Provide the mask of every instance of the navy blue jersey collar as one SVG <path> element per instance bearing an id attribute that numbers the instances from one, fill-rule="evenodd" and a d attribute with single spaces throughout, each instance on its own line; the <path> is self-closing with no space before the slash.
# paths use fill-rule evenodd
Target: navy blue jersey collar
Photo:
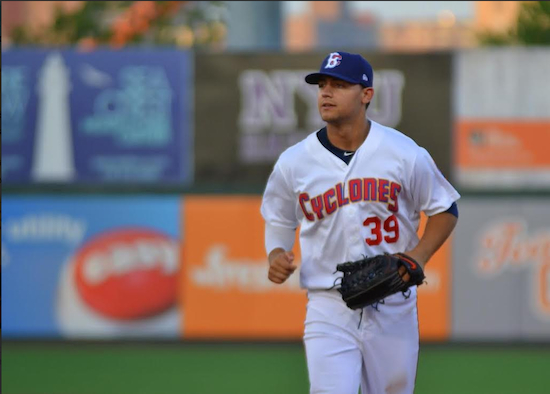
<path id="1" fill-rule="evenodd" d="M 317 136 L 320 142 L 325 148 L 345 162 L 347 165 L 356 152 L 354 151 L 346 151 L 336 147 L 329 141 L 328 137 L 328 133 L 326 127 L 324 127 L 317 132 Z"/>

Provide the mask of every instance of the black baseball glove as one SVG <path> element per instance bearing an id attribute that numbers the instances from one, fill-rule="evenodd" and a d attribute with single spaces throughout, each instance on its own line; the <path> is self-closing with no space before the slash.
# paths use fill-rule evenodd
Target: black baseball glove
<path id="1" fill-rule="evenodd" d="M 338 290 L 341 294 L 348 307 L 352 309 L 359 309 L 376 303 L 393 294 L 400 292 L 405 293 L 409 287 L 422 284 L 425 277 L 424 273 L 420 265 L 412 258 L 402 253 L 392 254 L 385 253 L 385 254 L 374 256 L 370 258 L 366 257 L 358 261 L 341 263 L 337 265 L 337 271 L 343 272 L 341 286 Z M 400 266 L 404 266 L 410 277 L 409 281 L 405 282 L 399 272 Z"/>

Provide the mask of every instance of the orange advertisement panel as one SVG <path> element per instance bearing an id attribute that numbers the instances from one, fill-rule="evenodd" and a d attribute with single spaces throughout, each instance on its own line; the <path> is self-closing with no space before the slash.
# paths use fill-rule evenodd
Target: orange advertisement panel
<path id="1" fill-rule="evenodd" d="M 267 278 L 267 262 L 264 247 L 264 224 L 260 212 L 261 196 L 187 196 L 183 201 L 183 213 L 182 274 L 180 297 L 181 297 L 183 338 L 200 339 L 298 339 L 302 337 L 307 299 L 305 291 L 299 288 L 299 275 L 297 271 L 282 285 L 273 284 Z M 420 334 L 422 340 L 443 340 L 448 338 L 450 321 L 449 302 L 450 293 L 449 268 L 450 247 L 448 240 L 432 259 L 426 269 L 427 283 L 419 287 L 419 308 Z M 298 264 L 301 259 L 298 240 L 296 240 L 294 250 Z M 423 229 L 425 222 L 424 217 L 419 228 Z"/>
<path id="2" fill-rule="evenodd" d="M 264 223 L 260 213 L 261 196 L 229 196 L 189 196 L 183 199 L 183 217 L 182 270 L 181 295 L 183 336 L 187 338 L 214 339 L 297 339 L 302 337 L 307 298 L 305 291 L 299 288 L 299 275 L 297 271 L 282 285 L 274 284 L 267 279 L 268 266 L 264 245 Z M 296 241 L 294 251 L 298 265 L 300 260 L 299 246 Z"/>
<path id="3" fill-rule="evenodd" d="M 547 149 L 550 145 L 550 119 L 536 120 L 495 120 L 485 119 L 483 120 L 459 120 L 456 124 L 456 150 L 455 155 L 458 167 L 463 170 L 514 169 L 518 170 L 529 169 L 550 171 L 550 156 Z"/>
<path id="4" fill-rule="evenodd" d="M 426 279 L 424 284 L 418 287 L 418 309 L 420 336 L 421 340 L 436 341 L 448 339 L 450 335 L 451 313 L 450 308 L 451 286 L 450 263 L 452 238 L 449 238 L 434 255 L 426 266 L 425 271 Z M 422 234 L 426 221 L 426 217 L 422 213 L 419 234 Z"/>

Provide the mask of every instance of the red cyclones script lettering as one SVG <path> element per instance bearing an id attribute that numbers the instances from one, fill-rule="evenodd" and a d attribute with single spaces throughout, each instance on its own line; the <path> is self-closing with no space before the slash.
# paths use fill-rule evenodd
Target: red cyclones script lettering
<path id="1" fill-rule="evenodd" d="M 402 190 L 402 186 L 395 182 L 386 179 L 370 178 L 356 178 L 348 181 L 346 189 L 344 184 L 340 183 L 320 194 L 312 197 L 307 193 L 301 193 L 298 198 L 300 206 L 304 215 L 308 221 L 322 220 L 326 215 L 330 215 L 343 206 L 351 203 L 355 203 L 363 201 L 368 202 L 378 202 L 387 204 L 388 210 L 395 213 L 398 212 L 398 196 Z"/>
<path id="2" fill-rule="evenodd" d="M 314 220 L 314 216 L 306 210 L 305 203 L 307 203 L 310 199 L 308 194 L 306 193 L 301 193 L 299 196 L 299 202 L 303 212 L 305 216 L 309 221 L 313 221 Z"/>

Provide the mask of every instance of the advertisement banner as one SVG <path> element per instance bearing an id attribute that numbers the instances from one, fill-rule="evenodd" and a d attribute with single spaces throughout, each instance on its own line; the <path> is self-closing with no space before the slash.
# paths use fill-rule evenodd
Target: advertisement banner
<path id="1" fill-rule="evenodd" d="M 185 241 L 182 252 L 183 279 L 180 304 L 185 312 L 185 322 L 183 333 L 184 338 L 213 339 L 301 339 L 305 316 L 306 294 L 299 286 L 299 274 L 298 269 L 283 285 L 276 285 L 267 279 L 268 266 L 264 244 L 264 223 L 260 213 L 261 198 L 256 196 L 186 196 L 183 209 Z M 294 250 L 298 267 L 300 260 L 299 245 L 296 241 Z"/>
<path id="2" fill-rule="evenodd" d="M 550 159 L 546 151 L 550 143 L 550 101 L 549 97 L 550 81 L 547 77 L 550 60 L 550 49 L 542 47 L 515 47 L 485 48 L 455 53 L 453 72 L 454 119 L 453 134 L 454 177 L 458 187 L 474 191 L 517 190 L 550 190 Z"/>
<path id="3" fill-rule="evenodd" d="M 451 265 L 452 235 L 432 257 L 425 268 L 426 282 L 418 287 L 417 295 L 418 299 L 417 303 L 420 337 L 421 340 L 433 341 L 444 341 L 449 339 L 451 322 L 451 290 L 452 286 Z M 427 219 L 425 215 L 421 213 L 421 219 L 419 227 L 419 236 L 422 236 Z"/>
<path id="4" fill-rule="evenodd" d="M 550 340 L 550 217 L 549 202 L 547 198 L 501 198 L 497 199 L 477 198 L 465 198 L 460 204 L 460 219 L 454 235 L 453 258 L 453 280 L 456 285 L 452 289 L 453 310 L 452 339 L 509 340 Z"/>
<path id="5" fill-rule="evenodd" d="M 70 183 L 85 184 L 134 183 L 139 184 L 156 182 L 186 184 L 193 180 L 193 152 L 191 128 L 192 67 L 189 52 L 170 50 L 137 50 L 80 52 L 75 50 L 49 50 L 12 49 L 2 52 L 2 176 L 4 183 Z"/>
<path id="6" fill-rule="evenodd" d="M 3 196 L 2 208 L 2 337 L 87 338 L 178 337 L 183 323 L 182 311 L 177 305 L 178 278 L 180 274 L 179 257 L 180 226 L 179 221 L 180 198 L 175 197 L 133 197 Z"/>
<path id="7" fill-rule="evenodd" d="M 299 288 L 299 269 L 282 285 L 274 284 L 267 279 L 268 268 L 264 242 L 264 223 L 260 213 L 261 197 L 255 196 L 186 196 L 183 209 L 185 242 L 181 254 L 182 258 L 183 280 L 180 286 L 181 306 L 185 314 L 184 337 L 195 339 L 285 339 L 298 340 L 302 338 L 307 299 L 305 290 Z M 443 340 L 448 338 L 450 322 L 449 302 L 449 265 L 450 243 L 446 242 L 432 259 L 426 271 L 426 284 L 419 287 L 418 301 L 421 340 Z M 301 259 L 298 239 L 296 239 L 294 250 L 298 267 Z M 423 218 L 421 228 L 425 222 Z"/>
<path id="8" fill-rule="evenodd" d="M 195 58 L 196 89 L 195 100 L 196 117 L 195 122 L 197 132 L 195 136 L 196 179 L 203 182 L 243 183 L 264 186 L 277 158 L 282 151 L 319 129 L 324 124 L 318 112 L 317 99 L 317 86 L 308 84 L 303 80 L 306 74 L 317 71 L 327 53 L 297 54 L 254 53 L 250 54 L 197 54 Z M 415 55 L 363 53 L 374 68 L 374 97 L 368 110 L 368 116 L 381 124 L 395 128 L 414 139 L 431 153 L 444 175 L 450 178 L 451 97 L 451 54 L 445 53 Z"/>
<path id="9" fill-rule="evenodd" d="M 456 175 L 457 183 L 470 188 L 483 189 L 498 187 L 502 189 L 518 189 L 523 187 L 536 188 L 550 188 L 550 158 L 547 149 L 550 144 L 550 117 L 547 121 L 473 120 L 461 120 L 457 122 L 455 131 L 457 140 L 455 157 L 457 161 Z"/>

